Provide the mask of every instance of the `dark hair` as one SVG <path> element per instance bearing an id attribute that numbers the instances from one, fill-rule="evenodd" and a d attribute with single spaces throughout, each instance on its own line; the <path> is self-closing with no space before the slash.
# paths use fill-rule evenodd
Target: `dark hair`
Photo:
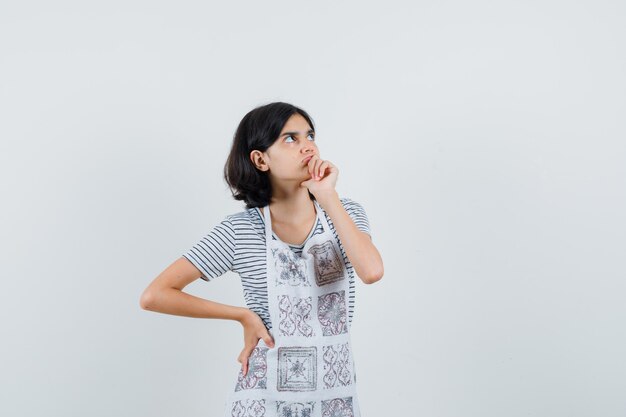
<path id="1" fill-rule="evenodd" d="M 254 108 L 246 114 L 241 121 L 234 135 L 232 146 L 224 167 L 224 178 L 230 189 L 235 200 L 245 200 L 247 209 L 255 207 L 263 207 L 269 204 L 272 194 L 271 184 L 269 180 L 269 173 L 256 168 L 250 159 L 250 153 L 254 150 L 265 152 L 278 138 L 285 124 L 293 114 L 298 113 L 306 119 L 312 129 L 315 130 L 311 117 L 303 110 L 291 104 L 283 102 L 274 102 Z M 313 200 L 314 196 L 309 192 L 309 197 Z"/>

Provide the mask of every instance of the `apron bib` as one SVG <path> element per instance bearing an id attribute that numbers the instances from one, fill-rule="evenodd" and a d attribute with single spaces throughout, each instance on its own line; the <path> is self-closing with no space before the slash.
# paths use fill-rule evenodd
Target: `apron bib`
<path id="1" fill-rule="evenodd" d="M 314 200 L 316 215 L 323 227 L 323 233 L 313 235 L 306 241 L 301 257 L 294 253 L 287 244 L 273 237 L 269 206 L 264 206 L 268 302 L 272 328 L 268 331 L 274 340 L 275 348 L 269 348 L 261 338 L 249 358 L 248 374 L 243 378 L 241 370 L 225 405 L 224 417 L 361 417 L 356 390 L 356 380 L 349 329 L 348 310 L 349 276 L 338 243 L 319 204 Z"/>

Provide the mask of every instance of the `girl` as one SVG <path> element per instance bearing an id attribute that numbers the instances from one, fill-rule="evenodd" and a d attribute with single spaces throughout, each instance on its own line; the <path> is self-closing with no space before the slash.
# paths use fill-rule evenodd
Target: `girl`
<path id="1" fill-rule="evenodd" d="M 243 365 L 231 387 L 224 414 L 229 417 L 320 416 L 360 417 L 360 412 L 356 389 L 356 377 L 349 331 L 354 309 L 354 271 L 366 285 L 380 280 L 383 274 L 382 258 L 371 240 L 367 215 L 360 204 L 348 198 L 340 198 L 335 189 L 339 171 L 330 161 L 322 159 L 316 142 L 313 121 L 304 110 L 284 102 L 276 102 L 252 109 L 240 122 L 223 172 L 235 199 L 246 201 L 246 210 L 227 216 L 195 245 L 156 277 L 141 296 L 140 304 L 143 309 L 191 317 L 237 320 L 243 327 L 244 347 L 237 360 Z M 229 270 L 237 272 L 241 278 L 247 308 L 222 304 L 193 296 L 181 290 L 198 277 L 208 282 Z"/>

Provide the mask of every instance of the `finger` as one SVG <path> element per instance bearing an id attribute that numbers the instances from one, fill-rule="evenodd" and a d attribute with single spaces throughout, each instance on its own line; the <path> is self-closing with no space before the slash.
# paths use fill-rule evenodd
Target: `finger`
<path id="1" fill-rule="evenodd" d="M 242 364 L 242 372 L 243 376 L 246 376 L 248 369 L 248 356 L 244 357 Z"/>
<path id="2" fill-rule="evenodd" d="M 308 170 L 311 177 L 314 178 L 315 160 L 319 158 L 315 155 L 309 160 L 308 165 Z"/>
<path id="3" fill-rule="evenodd" d="M 319 173 L 318 176 L 321 178 L 324 174 L 326 170 L 327 167 L 329 167 L 329 163 L 326 161 L 325 161 L 320 165 L 319 169 Z"/>
<path id="4" fill-rule="evenodd" d="M 263 338 L 263 340 L 268 347 L 272 348 L 274 347 L 274 342 L 271 336 L 270 336 L 268 332 Z"/>
<path id="5" fill-rule="evenodd" d="M 315 166 L 313 169 L 313 176 L 315 179 L 319 179 L 320 166 L 324 163 L 324 161 L 320 159 L 317 159 L 315 162 Z"/>
<path id="6" fill-rule="evenodd" d="M 245 349 L 240 353 L 238 360 L 242 365 L 242 370 L 244 377 L 247 372 L 248 358 L 250 353 L 249 353 L 247 348 L 243 348 Z"/>
<path id="7" fill-rule="evenodd" d="M 324 176 L 328 176 L 334 173 L 338 173 L 338 170 L 336 166 L 335 166 L 331 163 L 327 161 L 326 160 L 326 164 L 324 167 L 322 174 Z"/>

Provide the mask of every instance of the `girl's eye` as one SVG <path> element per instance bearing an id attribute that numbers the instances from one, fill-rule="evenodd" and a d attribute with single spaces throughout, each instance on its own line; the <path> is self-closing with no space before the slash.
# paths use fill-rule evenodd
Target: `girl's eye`
<path id="1" fill-rule="evenodd" d="M 311 136 L 313 139 L 314 141 L 315 139 L 315 135 L 312 133 L 311 133 L 307 136 Z M 292 135 L 288 136 L 287 135 L 286 139 L 290 138 L 294 138 L 294 136 L 290 136 Z"/>

